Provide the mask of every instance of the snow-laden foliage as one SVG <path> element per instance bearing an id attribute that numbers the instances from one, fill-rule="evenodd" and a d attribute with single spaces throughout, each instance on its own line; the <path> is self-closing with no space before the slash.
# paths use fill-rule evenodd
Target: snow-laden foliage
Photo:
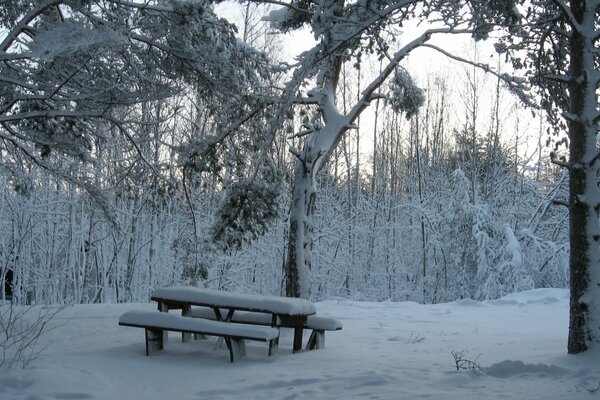
<path id="1" fill-rule="evenodd" d="M 411 117 L 417 113 L 419 109 L 425 101 L 425 97 L 422 89 L 417 86 L 408 72 L 404 68 L 398 67 L 395 71 L 389 83 L 390 92 L 387 99 L 392 109 L 398 113 L 404 113 L 407 119 Z"/>
<path id="2" fill-rule="evenodd" d="M 32 58 L 46 62 L 50 62 L 57 58 L 79 53 L 88 49 L 95 49 L 101 47 L 119 47 L 126 44 L 126 39 L 117 32 L 105 26 L 101 26 L 97 28 L 88 27 L 79 21 L 72 21 L 68 20 L 63 23 L 54 25 L 43 26 L 28 45 L 29 51 L 27 55 Z"/>
<path id="3" fill-rule="evenodd" d="M 277 186 L 267 183 L 247 179 L 231 184 L 225 196 L 224 203 L 219 207 L 212 235 L 214 240 L 225 249 L 240 249 L 243 245 L 264 235 L 272 222 L 279 215 L 278 190 Z"/>
<path id="4" fill-rule="evenodd" d="M 7 141 L 3 148 L 13 145 L 9 153 L 29 158 L 65 179 L 91 189 L 86 183 L 91 163 L 97 162 L 97 144 L 110 136 L 105 130 L 120 132 L 144 158 L 153 158 L 136 133 L 147 129 L 151 124 L 140 109 L 145 102 L 159 100 L 176 104 L 191 86 L 197 91 L 196 101 L 203 101 L 215 128 L 212 134 L 220 138 L 237 123 L 248 120 L 247 116 L 258 94 L 265 95 L 257 87 L 269 77 L 269 63 L 264 54 L 239 41 L 235 35 L 235 26 L 217 16 L 209 2 L 176 0 L 153 2 L 143 5 L 137 2 L 119 2 L 96 0 L 53 0 L 37 2 L 4 2 L 0 9 L 2 16 L 0 27 L 4 32 L 0 50 L 0 123 L 0 132 Z M 84 162 L 79 168 L 68 170 L 57 160 L 65 154 Z M 161 116 L 162 120 L 174 118 L 172 114 Z M 58 153 L 56 158 L 47 158 L 54 152 Z"/>

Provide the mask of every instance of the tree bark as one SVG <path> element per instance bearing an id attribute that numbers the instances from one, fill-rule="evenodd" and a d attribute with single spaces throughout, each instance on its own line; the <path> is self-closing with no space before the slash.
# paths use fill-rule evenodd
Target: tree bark
<path id="1" fill-rule="evenodd" d="M 570 81 L 569 85 L 570 111 L 568 118 L 568 132 L 570 140 L 570 183 L 569 187 L 570 225 L 570 319 L 568 345 L 568 352 L 572 354 L 586 351 L 593 345 L 600 345 L 600 319 L 598 310 L 600 298 L 600 248 L 599 243 L 600 239 L 598 175 L 597 159 L 598 149 L 596 144 L 597 128 L 594 118 L 597 109 L 595 67 L 593 51 L 594 47 L 593 33 L 594 29 L 595 8 L 584 0 L 572 0 L 570 4 L 573 15 L 579 24 L 572 32 L 570 40 Z"/>
<path id="2" fill-rule="evenodd" d="M 314 216 L 316 196 L 316 189 L 314 183 L 314 176 L 316 172 L 312 163 L 308 160 L 297 159 L 295 165 L 291 208 L 290 213 L 290 222 L 288 252 L 288 257 L 286 263 L 286 296 L 309 299 L 310 295 L 310 288 L 309 275 L 312 265 L 312 259 Z"/>

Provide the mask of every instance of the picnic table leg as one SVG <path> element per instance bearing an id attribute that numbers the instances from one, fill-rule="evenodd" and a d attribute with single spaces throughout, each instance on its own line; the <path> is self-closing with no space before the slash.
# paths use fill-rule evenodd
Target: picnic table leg
<path id="1" fill-rule="evenodd" d="M 232 318 L 233 314 L 235 310 L 234 309 L 230 309 L 227 314 L 224 320 L 223 316 L 219 307 L 212 307 L 213 310 L 215 314 L 216 320 L 222 322 L 230 322 Z M 227 339 L 225 339 L 226 342 L 231 354 L 231 360 L 233 363 L 233 355 L 231 341 L 227 342 Z M 216 348 L 220 348 L 222 344 L 224 339 L 223 337 L 219 337 L 217 341 Z"/>
<path id="2" fill-rule="evenodd" d="M 325 335 L 324 330 L 320 330 L 314 329 L 310 336 L 306 346 L 306 350 L 310 350 L 321 349 L 325 347 Z"/>
<path id="3" fill-rule="evenodd" d="M 160 301 L 158 301 L 158 311 L 160 312 L 164 312 L 168 313 L 169 309 L 168 304 L 164 302 Z M 162 346 L 163 348 L 167 345 L 168 339 L 168 331 L 161 331 L 160 337 L 162 342 Z"/>
<path id="4" fill-rule="evenodd" d="M 189 305 L 183 305 L 182 308 L 182 316 L 186 317 L 190 316 L 191 312 L 191 305 L 187 304 Z M 183 332 L 182 335 L 182 342 L 187 342 L 191 341 L 191 333 L 187 332 Z"/>
<path id="5" fill-rule="evenodd" d="M 150 355 L 150 353 L 160 350 L 164 349 L 164 344 L 163 340 L 164 330 L 157 330 L 146 328 L 145 333 L 146 355 Z"/>
<path id="6" fill-rule="evenodd" d="M 293 349 L 293 353 L 299 352 L 302 351 L 303 326 L 305 324 L 301 323 L 303 324 L 296 325 L 294 328 L 294 336 Z"/>
<path id="7" fill-rule="evenodd" d="M 222 337 L 226 344 L 230 354 L 230 362 L 234 362 L 235 359 L 241 358 L 246 355 L 245 343 L 244 339 L 235 338 L 227 337 Z"/>
<path id="8" fill-rule="evenodd" d="M 301 352 L 302 348 L 303 330 L 307 320 L 307 315 L 296 315 L 292 316 L 288 315 L 278 315 L 282 325 L 286 326 L 293 327 L 294 331 L 293 349 L 293 353 Z"/>

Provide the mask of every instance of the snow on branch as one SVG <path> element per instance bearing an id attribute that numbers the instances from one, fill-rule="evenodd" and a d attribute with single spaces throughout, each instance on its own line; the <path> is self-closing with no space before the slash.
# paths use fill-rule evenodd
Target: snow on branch
<path id="1" fill-rule="evenodd" d="M 269 22 L 271 26 L 284 32 L 294 28 L 298 24 L 309 18 L 312 13 L 309 9 L 302 8 L 295 4 L 276 0 L 261 0 L 257 3 L 264 3 L 278 5 L 283 7 L 274 10 L 262 18 L 262 21 Z"/>
<path id="2" fill-rule="evenodd" d="M 0 115 L 0 123 L 4 123 L 16 121 L 20 121 L 28 119 L 61 117 L 70 118 L 96 118 L 103 117 L 104 113 L 97 111 L 91 111 L 89 112 L 77 110 L 73 111 L 67 110 L 44 110 L 40 111 L 32 111 L 6 115 Z"/>
<path id="3" fill-rule="evenodd" d="M 118 33 L 104 26 L 95 29 L 91 29 L 75 21 L 65 21 L 47 28 L 39 30 L 38 34 L 34 37 L 32 42 L 29 46 L 30 52 L 28 57 L 51 61 L 60 55 L 65 55 L 86 49 L 95 48 L 101 46 L 118 46 L 124 44 L 124 38 Z"/>
<path id="4" fill-rule="evenodd" d="M 47 9 L 58 5 L 65 0 L 48 0 L 41 2 L 35 7 L 23 16 L 13 29 L 7 34 L 5 38 L 0 45 L 0 49 L 4 52 L 7 52 L 17 39 L 19 35 L 27 29 L 29 24 L 38 16 L 43 13 Z"/>
<path id="5" fill-rule="evenodd" d="M 417 113 L 419 109 L 425 101 L 425 96 L 423 90 L 417 86 L 408 72 L 403 68 L 398 67 L 395 72 L 390 83 L 390 94 L 388 100 L 392 108 L 395 112 L 404 112 L 407 119 L 411 117 Z"/>
<path id="6" fill-rule="evenodd" d="M 163 12 L 175 12 L 173 7 L 151 4 L 147 0 L 142 3 L 132 1 L 124 0 L 107 0 L 108 2 L 132 8 L 135 8 L 143 10 L 147 10 Z"/>

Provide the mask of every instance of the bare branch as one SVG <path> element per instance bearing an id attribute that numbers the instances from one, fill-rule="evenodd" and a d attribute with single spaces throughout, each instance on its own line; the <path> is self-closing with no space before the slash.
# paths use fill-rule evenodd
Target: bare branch
<path id="1" fill-rule="evenodd" d="M 303 137 L 310 134 L 314 132 L 313 130 L 304 130 L 306 131 L 302 131 L 289 136 L 288 135 L 288 139 L 293 139 Z"/>
<path id="2" fill-rule="evenodd" d="M 427 47 L 437 51 L 451 59 L 471 65 L 482 70 L 487 73 L 489 73 L 496 77 L 506 84 L 511 91 L 515 94 L 528 106 L 534 108 L 539 108 L 539 105 L 534 102 L 526 93 L 527 89 L 525 86 L 525 81 L 516 77 L 500 73 L 495 70 L 488 65 L 463 58 L 453 54 L 435 45 L 424 43 L 421 47 Z"/>
<path id="3" fill-rule="evenodd" d="M 22 152 L 26 157 L 32 161 L 38 166 L 42 168 L 43 170 L 51 172 L 55 172 L 54 168 L 44 162 L 34 155 L 24 146 L 15 139 L 19 137 L 18 133 L 13 130 L 9 125 L 4 123 L 0 123 L 0 125 L 10 133 L 13 137 L 8 136 L 0 132 L 0 138 L 9 142 Z"/>
<path id="4" fill-rule="evenodd" d="M 130 142 L 135 149 L 143 163 L 147 165 L 151 169 L 155 175 L 164 180 L 168 182 L 156 168 L 156 166 L 147 160 L 146 160 L 145 156 L 135 140 L 121 122 L 113 118 L 106 118 L 111 122 L 121 131 Z"/>
<path id="5" fill-rule="evenodd" d="M 571 79 L 571 78 L 561 75 L 544 75 L 544 79 L 566 84 L 570 83 Z"/>
<path id="6" fill-rule="evenodd" d="M 570 207 L 569 203 L 565 200 L 557 199 L 553 199 L 552 202 L 554 205 L 558 205 L 567 207 L 568 208 Z"/>

